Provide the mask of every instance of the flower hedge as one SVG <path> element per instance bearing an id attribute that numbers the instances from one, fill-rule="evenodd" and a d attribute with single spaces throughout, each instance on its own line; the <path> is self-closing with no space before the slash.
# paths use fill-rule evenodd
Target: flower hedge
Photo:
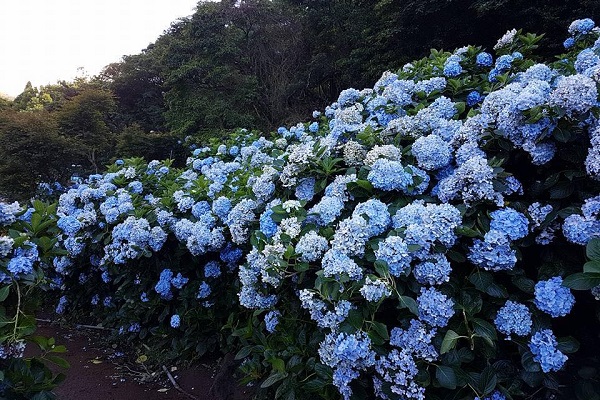
<path id="1" fill-rule="evenodd" d="M 118 160 L 105 174 L 95 175 L 61 195 L 56 212 L 60 254 L 45 266 L 47 275 L 62 292 L 56 312 L 88 311 L 130 340 L 142 340 L 157 350 L 154 357 L 193 358 L 217 347 L 237 353 L 246 382 L 258 382 L 260 395 L 279 398 L 486 399 L 545 398 L 550 395 L 582 399 L 600 398 L 597 349 L 600 284 L 600 111 L 600 31 L 589 18 L 572 22 L 564 51 L 555 62 L 545 63 L 533 54 L 541 37 L 512 30 L 497 42 L 495 56 L 471 45 L 450 53 L 436 51 L 394 73 L 386 72 L 371 90 L 346 89 L 323 113 L 315 112 L 311 122 L 281 128 L 271 139 L 240 129 L 224 142 L 195 149 L 184 170 L 172 168 L 169 161 Z"/>

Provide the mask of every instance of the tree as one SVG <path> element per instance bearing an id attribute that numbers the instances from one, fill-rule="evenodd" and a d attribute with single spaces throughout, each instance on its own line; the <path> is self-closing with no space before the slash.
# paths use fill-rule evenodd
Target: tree
<path id="1" fill-rule="evenodd" d="M 116 127 L 113 121 L 113 115 L 116 109 L 113 97 L 109 91 L 89 86 L 81 88 L 79 94 L 67 100 L 61 108 L 55 113 L 61 133 L 75 143 L 84 157 L 78 160 L 84 172 L 97 172 L 107 163 L 113 155 L 114 147 L 114 134 Z"/>
<path id="2" fill-rule="evenodd" d="M 97 79 L 114 94 L 118 110 L 118 119 L 120 124 L 127 125 L 137 124 L 146 131 L 165 131 L 165 120 L 164 116 L 165 104 L 163 97 L 163 74 L 164 67 L 159 62 L 153 51 L 155 45 L 151 46 L 138 55 L 125 56 L 121 62 L 112 63 L 105 67 Z"/>
<path id="3" fill-rule="evenodd" d="M 48 113 L 43 111 L 35 112 L 19 112 L 12 110 L 6 110 L 0 113 L 0 196 L 10 199 L 22 200 L 32 196 L 39 182 L 57 182 L 66 183 L 73 169 L 72 160 L 77 158 L 78 149 L 74 146 L 72 142 L 58 133 L 58 125 L 54 118 Z"/>

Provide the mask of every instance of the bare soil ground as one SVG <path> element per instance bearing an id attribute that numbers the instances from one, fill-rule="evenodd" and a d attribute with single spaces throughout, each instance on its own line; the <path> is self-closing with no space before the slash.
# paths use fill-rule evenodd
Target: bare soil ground
<path id="1" fill-rule="evenodd" d="M 180 368 L 173 366 L 165 366 L 181 390 L 176 389 L 166 373 L 160 368 L 149 369 L 144 363 L 136 362 L 117 345 L 109 345 L 103 338 L 103 332 L 84 328 L 64 328 L 55 324 L 40 322 L 36 334 L 56 339 L 57 344 L 64 344 L 69 351 L 61 356 L 69 362 L 70 368 L 64 372 L 68 378 L 54 391 L 60 400 L 182 400 L 186 399 L 211 400 L 249 400 L 252 396 L 252 389 L 237 385 L 231 370 L 222 368 L 223 359 L 208 357 L 202 360 L 194 367 Z M 35 355 L 35 349 L 27 348 L 26 356 Z M 55 368 L 57 372 L 61 369 Z"/>

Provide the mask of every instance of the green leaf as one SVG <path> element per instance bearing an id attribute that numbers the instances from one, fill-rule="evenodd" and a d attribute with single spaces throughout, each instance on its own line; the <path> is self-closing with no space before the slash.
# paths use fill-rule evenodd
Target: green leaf
<path id="1" fill-rule="evenodd" d="M 57 365 L 62 368 L 70 368 L 70 366 L 68 362 L 64 359 L 58 356 L 52 355 L 46 355 L 44 358 L 49 361 Z"/>
<path id="2" fill-rule="evenodd" d="M 600 273 L 600 261 L 594 260 L 588 262 L 584 264 L 583 271 L 586 273 Z"/>
<path id="3" fill-rule="evenodd" d="M 469 237 L 480 237 L 481 235 L 480 233 L 473 229 L 464 226 L 460 226 L 455 229 L 455 233 L 458 235 Z"/>
<path id="4" fill-rule="evenodd" d="M 449 250 L 446 254 L 449 259 L 458 263 L 462 263 L 466 261 L 466 257 L 460 253 L 456 251 L 452 250 Z"/>
<path id="5" fill-rule="evenodd" d="M 406 296 L 400 296 L 399 299 L 399 308 L 408 308 L 413 314 L 418 316 L 419 315 L 418 306 L 416 302 L 413 298 Z"/>
<path id="6" fill-rule="evenodd" d="M 497 377 L 496 372 L 494 368 L 489 366 L 484 369 L 484 371 L 480 374 L 478 382 L 478 386 L 480 390 L 484 396 L 492 392 L 495 388 L 497 384 Z"/>
<path id="7" fill-rule="evenodd" d="M 387 263 L 387 262 L 380 260 L 376 260 L 374 264 L 375 271 L 382 277 L 385 277 L 389 275 L 389 267 Z"/>
<path id="8" fill-rule="evenodd" d="M 502 298 L 506 298 L 508 297 L 508 293 L 505 288 L 501 286 L 494 283 L 491 283 L 486 289 L 486 293 L 493 297 Z"/>
<path id="9" fill-rule="evenodd" d="M 453 368 L 448 366 L 440 365 L 436 367 L 436 377 L 440 385 L 445 388 L 451 389 L 455 389 L 457 385 L 456 375 Z"/>
<path id="10" fill-rule="evenodd" d="M 314 379 L 309 381 L 301 387 L 304 389 L 310 392 L 319 392 L 323 390 L 328 384 L 324 380 L 320 379 Z"/>
<path id="11" fill-rule="evenodd" d="M 490 346 L 494 346 L 495 342 L 497 339 L 497 335 L 496 330 L 493 325 L 486 321 L 478 318 L 473 318 L 473 328 L 475 333 L 486 341 Z"/>
<path id="12" fill-rule="evenodd" d="M 271 386 L 277 382 L 281 380 L 286 378 L 288 375 L 287 373 L 275 372 L 268 377 L 263 381 L 260 387 L 262 388 L 266 388 Z"/>
<path id="13" fill-rule="evenodd" d="M 0 302 L 4 301 L 8 297 L 10 290 L 11 285 L 6 285 L 8 286 L 5 286 L 0 289 Z"/>
<path id="14" fill-rule="evenodd" d="M 252 351 L 253 346 L 246 346 L 241 349 L 238 352 L 235 357 L 236 360 L 238 360 L 246 358 Z"/>
<path id="15" fill-rule="evenodd" d="M 489 286 L 493 281 L 493 277 L 490 273 L 483 271 L 478 271 L 469 276 L 469 280 L 479 291 L 485 292 Z"/>
<path id="16" fill-rule="evenodd" d="M 283 359 L 279 358 L 274 358 L 269 360 L 268 360 L 271 364 L 274 370 L 278 372 L 285 372 L 285 363 Z"/>
<path id="17" fill-rule="evenodd" d="M 598 261 L 600 261 L 600 238 L 595 237 L 595 238 L 590 239 L 586 247 L 586 253 L 587 257 L 591 260 Z"/>
<path id="18" fill-rule="evenodd" d="M 333 372 L 331 368 L 325 365 L 320 363 L 316 363 L 314 367 L 316 373 L 318 377 L 323 379 L 327 381 L 329 381 L 333 379 Z"/>
<path id="19" fill-rule="evenodd" d="M 519 276 L 513 276 L 512 278 L 512 282 L 517 288 L 526 293 L 532 294 L 534 291 L 535 282 L 532 280 L 521 275 L 517 275 Z"/>
<path id="20" fill-rule="evenodd" d="M 364 321 L 363 317 L 362 312 L 357 309 L 351 309 L 348 313 L 347 322 L 352 326 L 357 329 L 360 329 Z"/>
<path id="21" fill-rule="evenodd" d="M 557 345 L 557 349 L 564 353 L 568 354 L 577 352 L 579 350 L 580 344 L 574 337 L 569 336 L 567 337 L 562 337 L 557 339 L 558 344 Z"/>
<path id="22" fill-rule="evenodd" d="M 533 373 L 540 372 L 541 370 L 540 364 L 533 360 L 533 354 L 529 351 L 525 351 L 521 357 L 521 362 L 525 370 L 525 371 Z"/>
<path id="23" fill-rule="evenodd" d="M 573 192 L 574 190 L 574 186 L 572 183 L 568 182 L 558 182 L 550 191 L 550 198 L 553 199 L 561 199 L 569 197 Z"/>
<path id="24" fill-rule="evenodd" d="M 371 326 L 372 326 L 374 331 L 376 332 L 378 336 L 385 340 L 389 340 L 389 336 L 387 326 L 384 324 L 380 322 L 373 322 Z"/>
<path id="25" fill-rule="evenodd" d="M 457 342 L 460 337 L 456 332 L 452 330 L 448 330 L 442 342 L 440 350 L 440 354 L 445 354 L 456 346 Z"/>
<path id="26" fill-rule="evenodd" d="M 567 276 L 564 280 L 562 284 L 564 286 L 574 290 L 588 290 L 600 284 L 600 273 L 591 273 L 585 272 L 583 273 L 577 273 Z"/>

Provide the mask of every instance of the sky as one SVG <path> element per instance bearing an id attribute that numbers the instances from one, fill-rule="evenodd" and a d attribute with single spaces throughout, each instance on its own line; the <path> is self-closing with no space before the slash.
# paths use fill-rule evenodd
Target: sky
<path id="1" fill-rule="evenodd" d="M 21 93 L 29 80 L 36 87 L 55 83 L 59 80 L 69 80 L 82 75 L 81 67 L 90 76 L 98 74 L 104 66 L 120 60 L 123 55 L 136 54 L 153 42 L 177 19 L 193 13 L 198 0 L 0 0 L 0 92 L 13 97 Z"/>

